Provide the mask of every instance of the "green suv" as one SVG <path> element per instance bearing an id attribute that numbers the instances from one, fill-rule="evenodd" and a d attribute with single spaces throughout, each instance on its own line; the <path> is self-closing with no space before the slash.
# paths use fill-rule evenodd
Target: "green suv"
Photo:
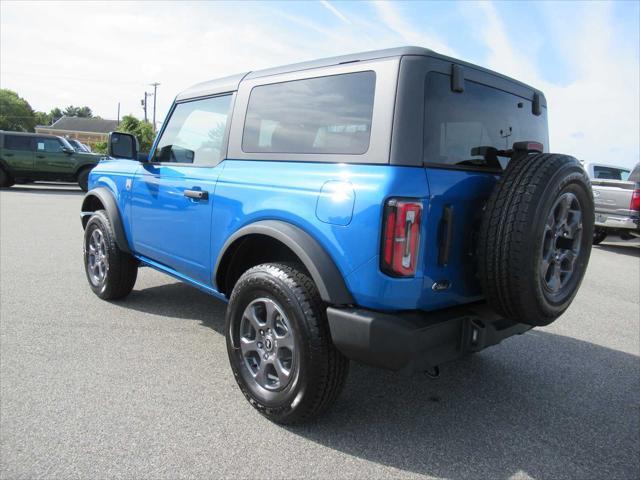
<path id="1" fill-rule="evenodd" d="M 82 190 L 87 191 L 87 184 L 89 172 L 100 160 L 104 156 L 97 154 L 78 152 L 64 138 L 52 135 L 29 133 L 0 131 L 0 187 L 6 188 L 20 182 L 39 181 L 56 181 L 77 182 Z"/>

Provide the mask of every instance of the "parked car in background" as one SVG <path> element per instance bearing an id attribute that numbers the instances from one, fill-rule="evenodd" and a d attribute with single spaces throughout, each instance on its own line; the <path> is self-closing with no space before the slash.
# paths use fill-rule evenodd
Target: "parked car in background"
<path id="1" fill-rule="evenodd" d="M 627 180 L 630 174 L 630 170 L 628 167 L 611 165 L 610 164 L 587 162 L 583 162 L 583 166 L 587 173 L 591 179 L 620 180 Z"/>
<path id="2" fill-rule="evenodd" d="M 593 244 L 599 244 L 609 235 L 616 235 L 624 240 L 628 240 L 640 237 L 640 163 L 638 163 L 630 174 L 624 179 L 615 179 L 595 178 L 591 179 L 595 208 L 595 224 L 593 240 Z"/>
<path id="3" fill-rule="evenodd" d="M 90 171 L 104 156 L 102 155 L 76 151 L 67 140 L 59 136 L 30 133 L 0 131 L 0 187 L 6 188 L 18 183 L 30 181 L 54 181 L 77 182 L 82 190 L 87 191 L 88 176 Z"/>
<path id="4" fill-rule="evenodd" d="M 67 138 L 65 138 L 76 151 L 76 152 L 85 153 L 91 153 L 91 152 L 90 148 L 86 145 L 75 139 Z"/>
<path id="5" fill-rule="evenodd" d="M 89 287 L 103 300 L 123 298 L 133 290 L 139 265 L 152 267 L 228 302 L 225 331 L 230 365 L 240 389 L 254 408 L 277 423 L 304 421 L 324 411 L 338 396 L 346 380 L 349 359 L 406 373 L 428 370 L 435 375 L 439 365 L 555 320 L 569 307 L 580 286 L 590 256 L 594 214 L 593 197 L 587 175 L 575 157 L 548 153 L 547 102 L 542 92 L 504 75 L 415 46 L 343 56 L 237 75 L 199 84 L 178 95 L 148 157 L 138 158 L 136 138 L 124 132 L 109 135 L 109 158 L 92 170 L 89 190 L 81 206 L 85 269 Z"/>

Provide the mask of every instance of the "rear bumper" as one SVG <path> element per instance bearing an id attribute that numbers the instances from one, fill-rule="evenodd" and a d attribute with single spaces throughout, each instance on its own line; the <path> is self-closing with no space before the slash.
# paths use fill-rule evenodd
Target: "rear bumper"
<path id="1" fill-rule="evenodd" d="M 327 312 L 333 342 L 344 355 L 353 360 L 379 367 L 409 373 L 426 370 L 455 359 L 469 352 L 476 352 L 495 344 L 510 336 L 524 333 L 533 327 L 528 325 L 511 322 L 498 316 L 482 302 L 428 313 L 421 312 L 386 313 L 357 308 L 342 308 L 328 307 Z"/>
<path id="2" fill-rule="evenodd" d="M 595 219 L 595 226 L 600 227 L 620 229 L 631 230 L 640 230 L 640 218 L 635 217 L 596 212 Z"/>

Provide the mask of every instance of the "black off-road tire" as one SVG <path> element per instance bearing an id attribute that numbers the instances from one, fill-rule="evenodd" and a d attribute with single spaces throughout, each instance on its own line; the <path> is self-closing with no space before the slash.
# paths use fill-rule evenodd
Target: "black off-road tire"
<path id="1" fill-rule="evenodd" d="M 270 420 L 282 424 L 290 424 L 304 421 L 322 413 L 336 400 L 344 385 L 348 372 L 349 361 L 333 345 L 326 316 L 326 307 L 320 297 L 315 285 L 308 275 L 295 265 L 273 263 L 261 265 L 251 268 L 242 275 L 233 289 L 226 314 L 226 335 L 228 354 L 234 376 L 242 392 L 253 407 Z M 264 298 L 272 300 L 281 307 L 293 332 L 297 351 L 289 382 L 277 391 L 269 391 L 259 385 L 246 362 L 239 345 L 240 339 L 240 326 L 245 310 L 250 304 Z"/>
<path id="2" fill-rule="evenodd" d="M 517 157 L 511 160 L 489 199 L 483 216 L 478 247 L 479 277 L 484 294 L 490 306 L 506 318 L 534 326 L 546 325 L 552 322 L 568 308 L 579 288 L 587 267 L 593 239 L 594 217 L 593 197 L 589 179 L 578 161 L 570 156 L 554 154 L 536 154 Z M 552 258 L 552 267 L 562 271 L 557 259 L 570 257 L 542 254 L 552 248 L 557 254 L 569 240 L 556 239 L 561 227 L 547 225 L 550 219 L 555 219 L 557 209 L 563 199 L 569 199 L 574 210 L 570 210 L 571 223 L 576 230 L 571 238 L 572 246 L 566 250 L 578 251 L 571 266 L 571 274 L 564 277 L 566 283 L 558 282 L 562 287 L 556 291 L 549 288 L 549 281 L 545 277 L 550 265 L 548 259 Z M 580 217 L 575 213 L 579 207 Z"/>
<path id="3" fill-rule="evenodd" d="M 87 192 L 88 190 L 88 178 L 91 171 L 92 167 L 85 167 L 78 173 L 77 180 L 78 184 L 82 191 Z"/>
<path id="4" fill-rule="evenodd" d="M 606 229 L 596 227 L 597 228 L 594 228 L 593 238 L 592 242 L 594 246 L 599 244 L 606 239 L 607 235 L 608 235 Z"/>
<path id="5" fill-rule="evenodd" d="M 14 180 L 4 169 L 0 167 L 0 188 L 8 188 L 14 185 Z"/>
<path id="6" fill-rule="evenodd" d="M 105 300 L 113 300 L 125 297 L 131 292 L 136 281 L 138 268 L 138 261 L 130 254 L 121 250 L 117 245 L 112 225 L 105 211 L 99 209 L 90 217 L 85 229 L 83 252 L 85 270 L 90 287 L 97 296 Z M 102 281 L 97 281 L 92 275 L 90 264 L 90 258 L 91 254 L 90 243 L 92 236 L 97 229 L 104 240 L 104 251 L 106 255 L 106 273 Z"/>

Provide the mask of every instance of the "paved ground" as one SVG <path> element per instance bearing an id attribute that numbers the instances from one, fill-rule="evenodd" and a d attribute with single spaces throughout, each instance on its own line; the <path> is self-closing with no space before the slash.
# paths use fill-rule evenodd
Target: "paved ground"
<path id="1" fill-rule="evenodd" d="M 253 411 L 238 391 L 228 367 L 222 329 L 224 305 L 151 269 L 142 269 L 135 291 L 125 302 L 103 303 L 87 287 L 81 261 L 80 192 L 72 187 L 19 187 L 0 193 L 0 477 L 5 478 L 180 478 L 184 477 L 283 478 L 375 478 L 390 477 L 627 479 L 640 477 L 640 245 L 626 242 L 608 243 L 595 248 L 585 283 L 569 312 L 555 325 L 515 338 L 482 353 L 447 366 L 437 381 L 419 375 L 408 379 L 354 364 L 345 391 L 330 415 L 304 427 L 284 428 L 271 424 Z"/>

